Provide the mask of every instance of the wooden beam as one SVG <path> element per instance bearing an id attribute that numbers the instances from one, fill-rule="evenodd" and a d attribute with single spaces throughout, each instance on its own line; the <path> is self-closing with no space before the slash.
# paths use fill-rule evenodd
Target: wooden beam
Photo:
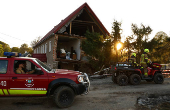
<path id="1" fill-rule="evenodd" d="M 90 16 L 92 18 L 95 23 L 99 28 L 105 37 L 106 34 L 104 30 L 103 30 L 99 24 L 100 23 L 97 23 L 95 19 L 93 17 L 89 12 L 87 9 L 85 9 Z"/>
<path id="2" fill-rule="evenodd" d="M 90 23 L 95 24 L 95 22 L 87 21 L 78 20 L 74 20 L 71 22 L 75 22 L 86 23 Z"/>
<path id="3" fill-rule="evenodd" d="M 58 34 L 56 35 L 64 37 L 75 38 L 86 39 L 84 36 L 75 36 L 67 34 Z"/>
<path id="4" fill-rule="evenodd" d="M 94 32 L 94 29 L 92 24 L 92 32 Z"/>
<path id="5" fill-rule="evenodd" d="M 70 24 L 70 35 L 71 35 L 72 23 L 71 21 Z"/>

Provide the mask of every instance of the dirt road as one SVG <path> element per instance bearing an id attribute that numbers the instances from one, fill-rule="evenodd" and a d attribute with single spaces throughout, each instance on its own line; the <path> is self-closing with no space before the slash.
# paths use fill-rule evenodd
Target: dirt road
<path id="1" fill-rule="evenodd" d="M 139 106 L 139 104 L 137 104 L 137 100 L 139 97 L 143 97 L 151 94 L 152 95 L 154 94 L 155 96 L 165 94 L 169 96 L 170 96 L 170 79 L 166 78 L 163 84 L 156 84 L 153 82 L 149 83 L 145 81 L 142 81 L 140 85 L 135 85 L 137 86 L 131 85 L 123 86 L 119 86 L 115 84 L 111 81 L 111 77 L 108 77 L 104 79 L 95 79 L 91 80 L 91 86 L 90 93 L 87 95 L 77 96 L 72 106 L 68 108 L 62 109 L 63 110 L 133 110 L 146 109 L 150 110 L 151 109 L 155 110 L 155 108 L 143 106 Z M 10 98 L 0 98 L 0 106 L 1 110 L 44 110 L 48 109 L 50 110 L 54 110 L 58 109 L 52 100 L 52 98 L 49 99 L 49 102 L 46 97 L 12 97 L 14 98 L 8 97 Z M 165 106 L 170 107 L 169 104 Z M 161 110 L 160 106 L 158 108 Z M 163 105 L 158 105 L 161 106 Z"/>

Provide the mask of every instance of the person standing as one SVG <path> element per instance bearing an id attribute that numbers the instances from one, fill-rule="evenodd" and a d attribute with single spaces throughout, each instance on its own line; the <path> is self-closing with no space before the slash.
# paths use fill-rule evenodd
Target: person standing
<path id="1" fill-rule="evenodd" d="M 150 49 L 144 49 L 144 52 L 141 56 L 141 58 L 140 63 L 144 70 L 144 76 L 147 77 L 148 77 L 147 69 L 147 65 L 149 62 L 148 56 L 149 50 Z"/>

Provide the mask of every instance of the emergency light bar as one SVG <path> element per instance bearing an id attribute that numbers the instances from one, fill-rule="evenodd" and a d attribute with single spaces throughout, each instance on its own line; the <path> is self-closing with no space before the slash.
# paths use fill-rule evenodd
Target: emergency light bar
<path id="1" fill-rule="evenodd" d="M 13 56 L 17 57 L 21 56 L 21 53 L 15 52 L 4 52 L 4 55 L 8 57 L 12 57 Z"/>

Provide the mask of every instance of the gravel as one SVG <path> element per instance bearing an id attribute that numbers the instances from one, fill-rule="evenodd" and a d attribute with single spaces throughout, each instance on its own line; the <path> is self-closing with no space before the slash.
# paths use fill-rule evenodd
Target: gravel
<path id="1" fill-rule="evenodd" d="M 170 79 L 166 78 L 163 84 L 155 84 L 154 82 L 150 82 L 142 81 L 140 85 L 132 85 L 128 84 L 127 86 L 117 86 L 119 85 L 113 83 L 110 76 L 99 79 L 95 78 L 95 79 L 91 78 L 90 80 L 91 82 L 91 86 L 90 91 L 88 95 L 80 95 L 75 97 L 75 100 L 72 106 L 68 108 L 62 109 L 63 110 L 116 110 L 148 110 L 146 109 L 151 110 L 151 109 L 156 110 L 161 110 L 165 109 L 166 110 L 168 106 L 169 108 L 170 94 L 169 96 L 170 90 Z M 51 97 L 48 100 L 47 97 L 11 97 L 7 98 L 5 97 L 1 97 L 0 99 L 1 109 L 4 110 L 44 110 L 48 109 L 53 110 L 60 109 L 58 108 L 57 108 Z"/>

